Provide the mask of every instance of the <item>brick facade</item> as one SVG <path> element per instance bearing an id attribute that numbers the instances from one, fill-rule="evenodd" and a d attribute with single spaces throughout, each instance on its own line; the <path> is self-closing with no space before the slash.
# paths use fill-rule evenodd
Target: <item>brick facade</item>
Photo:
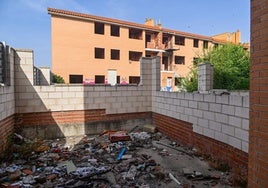
<path id="1" fill-rule="evenodd" d="M 251 0 L 251 54 L 250 91 L 250 128 L 249 133 L 250 137 L 249 152 L 249 162 L 248 185 L 250 187 L 268 187 L 268 183 L 267 179 L 268 175 L 268 117 L 268 89 L 267 85 L 268 81 L 268 28 L 268 0 Z"/>
<path id="2" fill-rule="evenodd" d="M 116 114 L 106 114 L 105 109 L 97 109 L 93 110 L 81 110 L 45 112 L 29 113 L 24 113 L 16 114 L 16 132 L 20 132 L 20 133 L 28 138 L 52 138 L 90 134 L 100 134 L 104 130 L 128 130 L 138 125 L 143 125 L 147 123 L 151 123 L 151 112 L 130 113 Z"/>
<path id="3" fill-rule="evenodd" d="M 14 125 L 15 121 L 14 116 L 15 115 L 10 116 L 0 121 L 0 144 L 1 142 L 0 147 L 0 151 L 1 153 L 6 150 L 6 148 L 9 146 L 10 142 L 9 144 L 10 139 L 9 136 L 13 133 L 14 129 Z M 2 157 L 2 153 L 0 156 L 1 157 Z"/>
<path id="4" fill-rule="evenodd" d="M 243 177 L 247 177 L 248 155 L 247 153 L 233 147 L 229 145 L 211 138 L 201 135 L 197 133 L 193 132 L 193 128 L 192 124 L 184 121 L 162 115 L 157 113 L 153 113 L 152 116 L 153 122 L 156 126 L 158 130 L 168 136 L 168 137 L 180 142 L 181 143 L 188 146 L 197 148 L 200 153 L 211 156 L 214 160 L 218 160 L 222 163 L 228 164 L 233 169 L 231 170 L 239 176 L 243 175 Z"/>

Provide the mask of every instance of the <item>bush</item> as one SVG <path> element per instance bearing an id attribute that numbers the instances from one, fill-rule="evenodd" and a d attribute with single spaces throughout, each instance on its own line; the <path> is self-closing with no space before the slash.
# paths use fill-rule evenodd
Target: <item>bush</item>
<path id="1" fill-rule="evenodd" d="M 62 79 L 64 78 L 60 76 L 53 73 L 53 83 L 65 83 L 64 79 Z"/>
<path id="2" fill-rule="evenodd" d="M 239 90 L 249 90 L 249 52 L 244 50 L 243 46 L 239 45 L 229 44 L 224 44 L 207 52 L 202 54 L 199 58 L 199 62 L 209 62 L 213 64 L 214 68 L 214 80 L 213 88 L 216 89 Z M 196 68 L 193 68 L 185 80 L 185 83 L 184 87 L 189 91 L 196 91 L 198 86 L 197 85 L 197 72 Z"/>

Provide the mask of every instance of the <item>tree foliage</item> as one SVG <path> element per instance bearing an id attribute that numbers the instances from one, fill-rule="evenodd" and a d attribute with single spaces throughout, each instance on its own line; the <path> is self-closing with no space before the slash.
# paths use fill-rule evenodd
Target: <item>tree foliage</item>
<path id="1" fill-rule="evenodd" d="M 64 78 L 59 75 L 53 73 L 53 83 L 65 83 L 64 79 L 62 79 Z"/>
<path id="2" fill-rule="evenodd" d="M 239 45 L 229 44 L 225 44 L 214 48 L 203 54 L 199 56 L 199 62 L 209 62 L 213 64 L 214 70 L 214 83 L 213 88 L 216 89 L 239 90 L 244 90 L 249 89 L 249 52 L 244 50 L 243 46 Z M 193 91 L 197 90 L 197 67 L 194 67 L 190 72 L 188 76 L 189 78 L 186 77 L 186 81 L 184 87 L 189 91 Z M 192 88 L 189 90 L 186 88 Z M 190 79 L 192 82 L 189 82 Z"/>

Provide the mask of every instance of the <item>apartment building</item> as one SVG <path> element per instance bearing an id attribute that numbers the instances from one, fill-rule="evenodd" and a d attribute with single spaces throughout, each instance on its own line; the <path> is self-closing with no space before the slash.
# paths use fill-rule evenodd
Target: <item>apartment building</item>
<path id="1" fill-rule="evenodd" d="M 163 28 L 161 24 L 155 24 L 154 19 L 146 19 L 145 24 L 141 24 L 98 16 L 56 9 L 52 8 L 48 8 L 48 12 L 51 16 L 52 72 L 63 77 L 66 83 L 103 84 L 135 84 L 139 83 L 140 77 L 140 66 L 139 61 L 141 57 L 161 56 L 161 85 L 163 90 L 174 90 L 179 82 L 180 78 L 185 77 L 195 62 L 196 58 L 204 51 L 216 45 L 227 42 L 240 43 L 240 30 L 233 33 L 225 33 L 211 37 Z"/>

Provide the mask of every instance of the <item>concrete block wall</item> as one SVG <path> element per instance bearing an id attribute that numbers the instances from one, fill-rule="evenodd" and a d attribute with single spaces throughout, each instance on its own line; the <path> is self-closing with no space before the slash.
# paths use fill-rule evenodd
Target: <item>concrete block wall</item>
<path id="1" fill-rule="evenodd" d="M 249 137 L 248 133 L 249 127 L 249 96 L 247 95 L 239 96 L 241 95 L 225 95 L 219 96 L 212 94 L 177 93 L 165 92 L 157 91 L 153 97 L 153 112 L 187 122 L 192 123 L 194 132 L 225 143 L 245 152 L 248 152 L 248 147 Z"/>
<path id="2" fill-rule="evenodd" d="M 159 67 L 160 58 L 144 58 L 141 68 L 141 82 L 139 86 L 135 85 L 121 85 L 115 86 L 103 85 L 87 86 L 79 84 L 74 84 L 68 85 L 64 84 L 60 85 L 40 86 L 32 86 L 33 64 L 33 57 L 25 53 L 32 53 L 29 51 L 24 51 L 17 54 L 21 56 L 16 65 L 16 81 L 15 79 L 16 87 L 16 113 L 31 113 L 51 111 L 85 110 L 88 109 L 105 109 L 107 114 L 129 113 L 142 112 L 152 112 L 152 90 L 159 88 L 159 79 L 152 74 L 152 70 L 156 71 Z M 154 70 L 151 66 L 155 66 Z M 154 80 L 153 85 L 151 80 Z"/>
<path id="3" fill-rule="evenodd" d="M 0 136 L 0 152 L 4 151 L 8 146 L 8 138 L 13 131 L 14 129 L 14 125 L 15 117 L 14 119 L 15 109 L 15 104 L 14 83 L 14 64 L 15 52 L 11 47 L 9 50 L 10 56 L 9 54 L 10 62 L 10 72 L 11 70 L 10 79 L 10 86 L 4 85 L 5 86 L 0 86 Z"/>

